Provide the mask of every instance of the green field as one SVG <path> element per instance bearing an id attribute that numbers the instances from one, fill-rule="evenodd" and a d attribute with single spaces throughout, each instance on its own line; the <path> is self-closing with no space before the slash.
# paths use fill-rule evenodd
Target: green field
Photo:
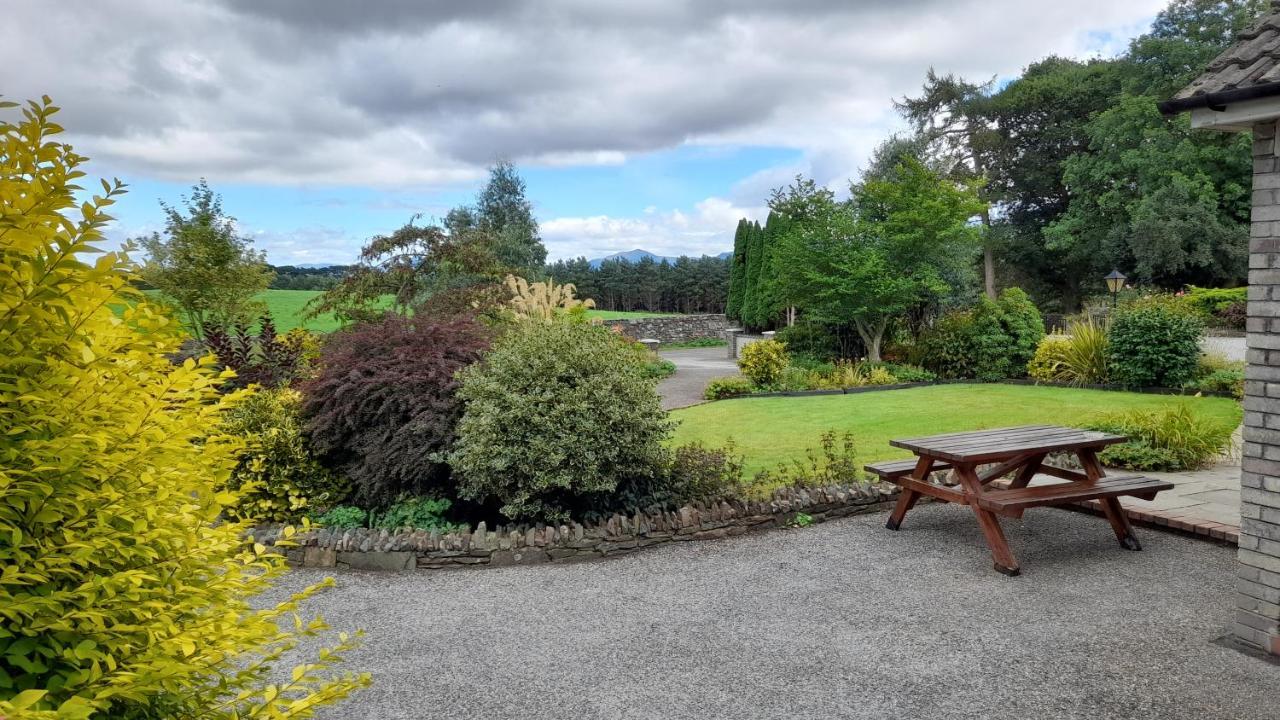
<path id="1" fill-rule="evenodd" d="M 807 448 L 817 448 L 823 431 L 853 432 L 859 462 L 910 457 L 909 452 L 890 447 L 888 440 L 950 432 L 1031 424 L 1077 425 L 1105 412 L 1138 409 L 1150 410 L 1182 402 L 1191 404 L 1196 413 L 1234 429 L 1242 419 L 1240 403 L 1229 398 L 1183 397 L 1049 387 L 991 384 L 945 385 L 860 394 L 799 397 L 745 398 L 713 402 L 671 412 L 679 422 L 674 441 L 680 443 L 699 441 L 709 446 L 721 445 L 731 438 L 744 458 L 747 476 L 792 459 L 803 459 Z"/>
<path id="2" fill-rule="evenodd" d="M 296 327 L 304 327 L 315 332 L 331 332 L 339 328 L 339 323 L 330 313 L 313 319 L 303 320 L 303 311 L 306 304 L 313 298 L 321 294 L 321 291 L 295 290 L 268 290 L 257 295 L 256 299 L 263 301 L 276 324 L 277 332 L 284 333 Z M 154 297 L 159 297 L 157 290 L 149 290 L 145 293 Z"/>
<path id="3" fill-rule="evenodd" d="M 296 327 L 303 327 L 316 332 L 329 333 L 339 328 L 339 322 L 330 314 L 303 321 L 303 309 L 311 299 L 321 294 L 321 291 L 301 290 L 267 290 L 256 297 L 264 302 L 276 324 L 278 332 L 284 333 Z M 674 315 L 674 313 L 659 313 L 589 310 L 588 315 L 605 320 L 621 320 Z"/>

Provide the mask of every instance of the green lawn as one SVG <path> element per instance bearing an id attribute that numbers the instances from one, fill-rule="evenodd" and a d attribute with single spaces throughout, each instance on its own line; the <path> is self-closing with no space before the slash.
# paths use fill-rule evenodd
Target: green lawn
<path id="1" fill-rule="evenodd" d="M 590 309 L 587 314 L 591 317 L 598 318 L 605 321 L 612 320 L 622 320 L 670 316 L 679 315 L 679 313 L 669 313 L 634 311 L 613 311 Z"/>
<path id="2" fill-rule="evenodd" d="M 674 439 L 678 444 L 699 441 L 711 447 L 732 439 L 745 459 L 746 476 L 794 458 L 803 459 L 807 448 L 817 448 L 823 431 L 853 432 L 859 462 L 910 457 L 909 452 L 890 447 L 888 440 L 949 432 L 1031 424 L 1077 425 L 1107 411 L 1153 409 L 1181 402 L 1190 403 L 1196 412 L 1234 429 L 1242 419 L 1241 405 L 1233 399 L 1166 396 L 1066 388 L 989 384 L 945 385 L 848 395 L 748 398 L 718 401 L 671 412 L 679 423 Z"/>
<path id="3" fill-rule="evenodd" d="M 321 294 L 321 291 L 301 290 L 273 290 L 259 294 L 258 299 L 263 300 L 276 323 L 278 332 L 284 333 L 296 327 L 303 327 L 316 332 L 327 333 L 338 329 L 339 324 L 333 316 L 328 314 L 312 319 L 304 321 L 302 317 L 304 306 L 313 298 Z M 589 310 L 588 315 L 605 320 L 620 320 L 675 315 L 675 313 L 659 313 Z"/>

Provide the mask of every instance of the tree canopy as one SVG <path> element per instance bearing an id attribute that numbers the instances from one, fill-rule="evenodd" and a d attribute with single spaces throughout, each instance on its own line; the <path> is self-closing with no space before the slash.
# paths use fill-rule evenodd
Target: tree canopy
<path id="1" fill-rule="evenodd" d="M 938 175 L 918 161 L 908 159 L 897 166 L 889 179 L 874 179 L 853 186 L 850 202 L 836 202 L 830 192 L 799 183 L 788 192 L 774 194 L 775 213 L 797 207 L 804 209 L 780 236 L 773 252 L 773 276 L 779 292 L 794 300 L 813 321 L 834 325 L 852 323 L 865 344 L 868 360 L 879 361 L 882 338 L 890 322 L 913 307 L 951 292 L 953 278 L 972 260 L 982 238 L 982 229 L 969 221 L 983 209 L 974 182 L 959 184 Z"/>
<path id="2" fill-rule="evenodd" d="M 226 327 L 239 322 L 249 322 L 266 307 L 253 297 L 267 288 L 274 275 L 261 252 L 253 251 L 251 241 L 238 235 L 235 219 L 225 214 L 220 197 L 202 179 L 182 201 L 182 208 L 160 202 L 166 217 L 164 234 L 156 233 L 139 241 L 149 257 L 141 272 L 142 280 L 157 289 L 181 311 L 194 335 L 202 337 L 206 328 L 212 326 Z"/>

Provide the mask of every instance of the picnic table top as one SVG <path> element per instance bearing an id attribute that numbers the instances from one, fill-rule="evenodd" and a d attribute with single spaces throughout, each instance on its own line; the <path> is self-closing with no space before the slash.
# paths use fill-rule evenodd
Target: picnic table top
<path id="1" fill-rule="evenodd" d="M 1050 425 L 1034 425 L 953 433 L 889 441 L 892 446 L 912 451 L 917 454 L 951 462 L 974 463 L 1004 460 L 1032 452 L 1052 452 L 1095 448 L 1127 441 L 1125 437 L 1102 432 Z"/>

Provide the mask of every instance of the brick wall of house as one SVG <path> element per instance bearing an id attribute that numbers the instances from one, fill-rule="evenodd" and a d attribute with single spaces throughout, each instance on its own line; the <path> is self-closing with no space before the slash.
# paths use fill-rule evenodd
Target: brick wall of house
<path id="1" fill-rule="evenodd" d="M 1277 156 L 1277 121 L 1270 121 L 1253 127 L 1253 202 L 1250 245 L 1247 335 L 1248 359 L 1244 405 L 1245 417 L 1241 501 L 1242 524 L 1240 529 L 1235 636 L 1245 644 L 1280 656 L 1280 160 Z"/>

